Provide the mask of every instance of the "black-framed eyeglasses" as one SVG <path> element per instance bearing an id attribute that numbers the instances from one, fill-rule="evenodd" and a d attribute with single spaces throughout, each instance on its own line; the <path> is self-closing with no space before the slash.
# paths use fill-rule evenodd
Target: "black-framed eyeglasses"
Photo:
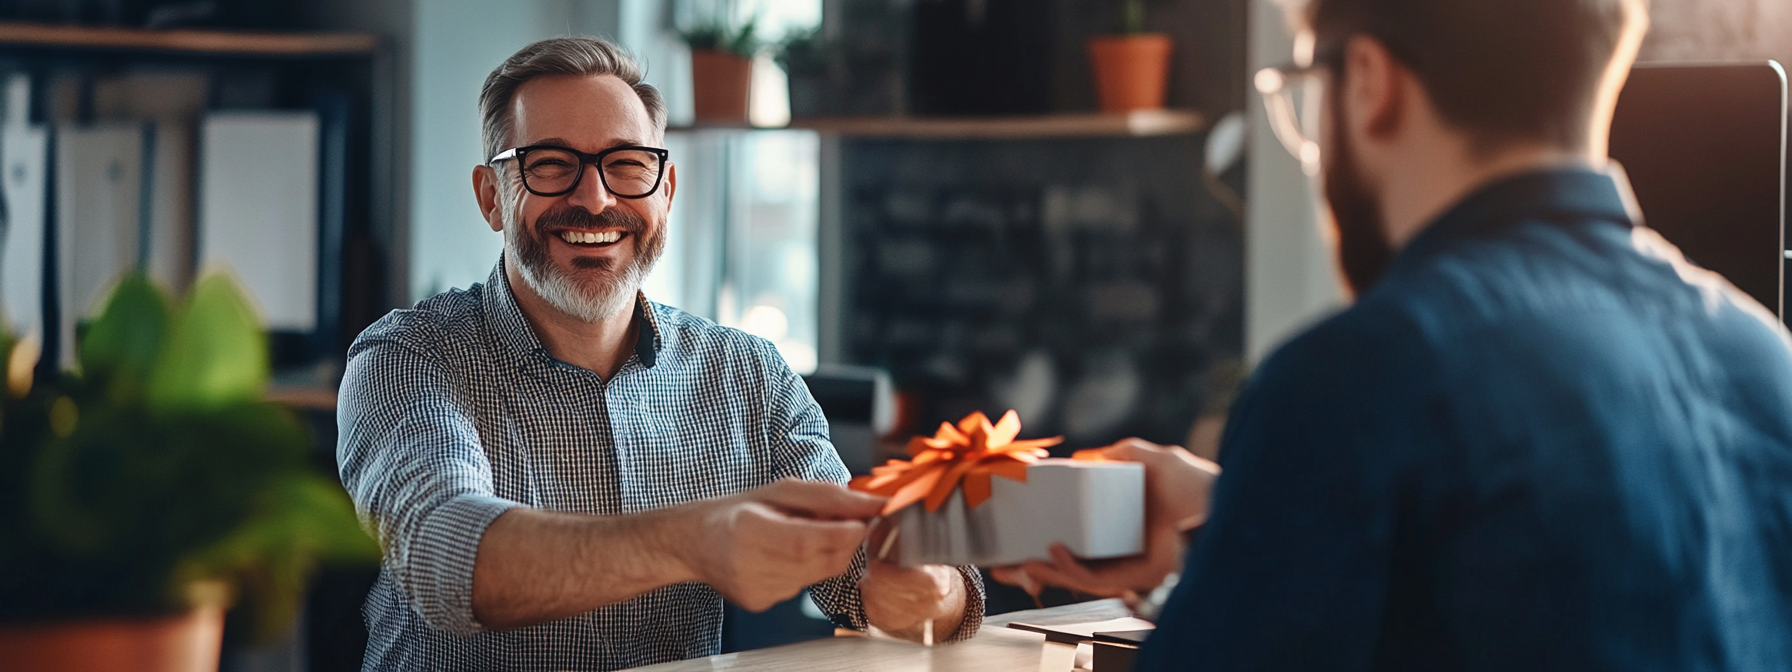
<path id="1" fill-rule="evenodd" d="M 571 192 L 577 188 L 588 164 L 598 166 L 599 178 L 606 190 L 619 198 L 634 199 L 645 198 L 658 190 L 669 154 L 668 149 L 630 145 L 614 147 L 593 154 L 555 145 L 532 145 L 509 149 L 493 157 L 488 163 L 516 160 L 524 187 L 532 194 L 545 197 L 560 196 Z"/>

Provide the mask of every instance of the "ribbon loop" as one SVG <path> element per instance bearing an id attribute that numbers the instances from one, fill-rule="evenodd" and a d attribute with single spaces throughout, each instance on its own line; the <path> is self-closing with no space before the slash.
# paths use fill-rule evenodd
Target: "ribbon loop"
<path id="1" fill-rule="evenodd" d="M 1021 426 L 1017 413 L 1010 409 L 994 424 L 980 411 L 968 415 L 955 425 L 943 422 L 933 437 L 914 437 L 907 446 L 911 461 L 892 460 L 874 469 L 871 475 L 854 478 L 849 484 L 851 489 L 890 498 L 881 514 L 887 516 L 917 502 L 923 502 L 927 511 L 936 511 L 962 482 L 966 507 L 975 508 L 991 496 L 991 476 L 1000 476 L 1025 483 L 1028 466 L 1049 455 L 1047 448 L 1062 443 L 1062 437 L 1016 441 Z"/>

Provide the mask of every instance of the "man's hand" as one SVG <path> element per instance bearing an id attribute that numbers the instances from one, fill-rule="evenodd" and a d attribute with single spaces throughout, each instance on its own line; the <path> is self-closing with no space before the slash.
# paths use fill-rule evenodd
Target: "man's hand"
<path id="1" fill-rule="evenodd" d="M 687 532 L 682 553 L 691 574 L 711 586 L 733 603 L 752 611 L 762 611 L 801 592 L 807 586 L 847 571 L 868 530 L 863 520 L 877 515 L 884 499 L 852 492 L 836 484 L 786 480 L 733 496 L 691 504 L 696 508 L 695 523 Z"/>
<path id="2" fill-rule="evenodd" d="M 880 560 L 867 560 L 866 572 L 859 584 L 867 618 L 874 625 L 888 633 L 915 641 L 922 641 L 925 623 L 932 620 L 932 636 L 935 641 L 948 639 L 961 628 L 967 601 L 963 577 L 956 568 L 942 565 L 925 565 L 907 568 Z"/>
<path id="3" fill-rule="evenodd" d="M 1145 552 L 1136 556 L 1098 561 L 1079 561 L 1061 544 L 1053 545 L 1050 562 L 1030 561 L 1018 566 L 992 569 L 992 578 L 1036 593 L 1041 583 L 1104 596 L 1123 596 L 1148 592 L 1181 566 L 1185 544 L 1182 533 L 1205 522 L 1213 486 L 1220 472 L 1218 465 L 1178 447 L 1164 447 L 1132 437 L 1101 450 L 1102 454 L 1109 459 L 1144 463 L 1146 472 Z"/>

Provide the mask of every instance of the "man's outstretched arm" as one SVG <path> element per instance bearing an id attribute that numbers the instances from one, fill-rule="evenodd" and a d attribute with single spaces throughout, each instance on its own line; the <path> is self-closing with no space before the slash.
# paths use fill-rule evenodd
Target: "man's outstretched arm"
<path id="1" fill-rule="evenodd" d="M 383 542 L 386 567 L 426 622 L 439 629 L 464 636 L 486 629 L 508 629 L 584 612 L 681 581 L 705 581 L 742 606 L 763 608 L 822 578 L 845 572 L 866 531 L 861 519 L 874 515 L 883 501 L 824 483 L 776 483 L 739 495 L 629 516 L 597 516 L 537 510 L 495 495 L 492 470 L 472 418 L 456 398 L 448 370 L 430 350 L 390 340 L 373 340 L 354 347 L 343 381 L 338 454 L 342 480 L 369 529 Z M 426 333 L 433 325 L 418 321 L 402 326 Z"/>
<path id="2" fill-rule="evenodd" d="M 473 612 L 484 628 L 504 630 L 571 616 L 678 582 L 706 582 L 732 602 L 750 610 L 761 610 L 799 593 L 805 586 L 848 569 L 867 529 L 861 519 L 875 515 L 883 500 L 848 491 L 834 484 L 786 480 L 731 497 L 699 501 L 663 510 L 623 516 L 596 516 L 517 508 L 492 521 L 481 541 L 473 581 Z"/>

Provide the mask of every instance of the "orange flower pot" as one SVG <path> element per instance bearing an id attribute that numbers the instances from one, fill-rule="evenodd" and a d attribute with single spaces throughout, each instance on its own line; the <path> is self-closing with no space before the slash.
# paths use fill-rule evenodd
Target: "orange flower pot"
<path id="1" fill-rule="evenodd" d="M 735 54 L 710 50 L 692 50 L 693 97 L 694 117 L 699 122 L 727 124 L 746 124 L 749 120 L 748 112 L 752 70 L 752 60 Z"/>
<path id="2" fill-rule="evenodd" d="M 1091 37 L 1088 44 L 1101 110 L 1105 113 L 1121 113 L 1137 110 L 1163 109 L 1172 44 L 1168 35 L 1159 33 Z"/>
<path id="3" fill-rule="evenodd" d="M 219 666 L 224 624 L 223 608 L 203 607 L 180 616 L 104 619 L 55 623 L 8 624 L 0 627 L 0 660 L 5 668 L 41 672 L 68 672 L 104 670 L 110 672 L 216 672 Z"/>

